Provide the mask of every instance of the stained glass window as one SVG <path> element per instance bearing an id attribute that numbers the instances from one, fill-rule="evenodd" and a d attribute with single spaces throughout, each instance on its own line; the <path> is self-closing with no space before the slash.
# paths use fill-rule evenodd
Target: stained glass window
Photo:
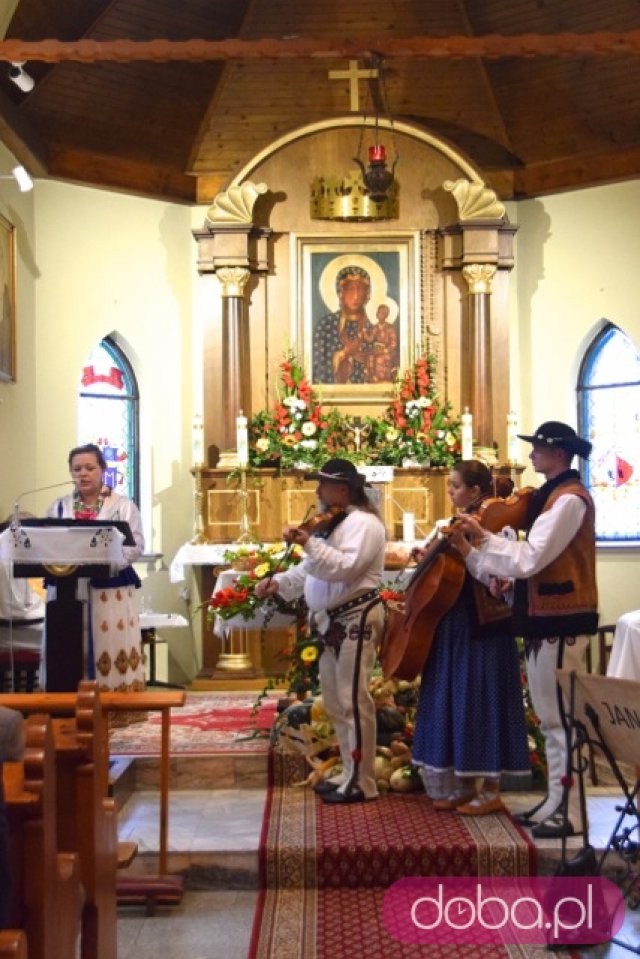
<path id="1" fill-rule="evenodd" d="M 584 478 L 596 504 L 596 529 L 598 542 L 638 543 L 640 539 L 640 354 L 630 339 L 614 324 L 607 324 L 592 342 L 583 360 L 578 385 L 580 434 L 589 438 L 593 445 L 592 453 L 584 468 Z"/>
<path id="2" fill-rule="evenodd" d="M 90 353 L 83 368 L 79 396 L 79 444 L 94 443 L 102 448 L 107 464 L 106 482 L 115 490 L 139 503 L 138 448 L 138 388 L 133 370 L 124 353 L 111 338 L 105 338 Z"/>

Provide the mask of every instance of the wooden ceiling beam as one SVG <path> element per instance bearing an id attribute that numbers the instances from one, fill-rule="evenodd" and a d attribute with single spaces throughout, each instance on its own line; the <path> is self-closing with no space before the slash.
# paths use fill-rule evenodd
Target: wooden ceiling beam
<path id="1" fill-rule="evenodd" d="M 568 157 L 537 164 L 531 164 L 512 173 L 514 199 L 525 199 L 562 192 L 571 189 L 586 188 L 640 177 L 640 148 L 631 148 L 623 151 L 594 155 Z"/>
<path id="2" fill-rule="evenodd" d="M 56 146 L 51 148 L 50 178 L 59 178 L 79 184 L 119 190 L 141 196 L 188 203 L 196 202 L 197 178 L 151 162 L 142 163 L 119 157 Z"/>
<path id="3" fill-rule="evenodd" d="M 32 176 L 46 176 L 48 171 L 48 151 L 42 139 L 29 122 L 25 120 L 11 100 L 0 90 L 0 140 L 11 152 L 19 162 L 26 167 Z"/>
<path id="4" fill-rule="evenodd" d="M 569 33 L 541 34 L 430 37 L 420 36 L 401 38 L 391 36 L 319 39 L 309 38 L 243 40 L 239 39 L 170 41 L 165 39 L 146 41 L 123 40 L 99 41 L 84 39 L 69 42 L 52 39 L 36 41 L 6 40 L 0 41 L 0 59 L 9 62 L 33 61 L 58 62 L 70 60 L 83 62 L 112 61 L 124 62 L 185 60 L 190 61 L 266 59 L 331 59 L 384 57 L 454 59 L 477 58 L 485 59 L 550 57 L 594 57 L 610 55 L 632 55 L 640 53 L 640 29 L 626 32 Z"/>

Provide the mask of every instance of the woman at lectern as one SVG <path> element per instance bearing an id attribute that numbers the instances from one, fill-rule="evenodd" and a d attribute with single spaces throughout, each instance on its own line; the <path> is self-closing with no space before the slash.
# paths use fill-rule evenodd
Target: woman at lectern
<path id="1" fill-rule="evenodd" d="M 115 577 L 89 581 L 85 650 L 85 671 L 88 678 L 96 678 L 101 689 L 122 692 L 144 690 L 144 669 L 135 590 L 142 585 L 132 565 L 144 552 L 144 539 L 139 511 L 135 503 L 127 497 L 112 491 L 107 495 L 104 485 L 105 460 L 101 448 L 91 443 L 71 449 L 68 459 L 70 472 L 75 488 L 72 493 L 56 499 L 48 509 L 46 516 L 56 518 L 126 521 L 131 529 L 136 545 L 122 547 L 128 565 L 123 566 Z M 127 714 L 127 721 L 144 714 Z"/>

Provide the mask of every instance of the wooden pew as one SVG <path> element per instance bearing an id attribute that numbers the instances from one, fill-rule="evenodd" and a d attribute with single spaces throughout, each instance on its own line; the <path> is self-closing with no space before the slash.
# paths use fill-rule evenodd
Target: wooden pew
<path id="1" fill-rule="evenodd" d="M 161 874 L 167 873 L 168 849 L 168 825 L 170 753 L 170 709 L 185 706 L 186 694 L 183 690 L 159 691 L 154 690 L 137 693 L 100 693 L 103 712 L 103 730 L 104 742 L 108 744 L 108 721 L 107 714 L 111 712 L 156 711 L 161 712 L 160 800 L 159 853 L 159 869 Z M 75 693 L 14 693 L 0 695 L 0 704 L 24 713 L 40 712 L 52 714 L 74 714 L 77 697 Z"/>
<path id="2" fill-rule="evenodd" d="M 181 901 L 183 893 L 183 877 L 168 875 L 168 846 L 170 743 L 170 709 L 185 705 L 186 693 L 182 690 L 158 691 L 154 689 L 139 693 L 100 693 L 102 708 L 102 729 L 101 744 L 108 753 L 108 712 L 157 711 L 161 712 L 160 803 L 159 843 L 159 876 L 119 877 L 117 881 L 117 901 L 123 903 L 144 903 L 151 914 L 157 903 L 176 904 Z M 0 704 L 25 713 L 36 711 L 47 712 L 52 715 L 73 714 L 76 708 L 77 695 L 73 693 L 40 693 L 26 694 L 17 693 L 0 695 Z M 107 790 L 107 773 L 105 777 L 103 796 Z"/>
<path id="3" fill-rule="evenodd" d="M 26 724 L 26 747 L 23 762 L 4 764 L 4 788 L 10 832 L 11 869 L 14 882 L 10 920 L 11 926 L 24 931 L 27 938 L 29 959 L 75 959 L 80 927 L 82 895 L 78 857 L 75 853 L 59 851 L 57 843 L 56 783 L 56 767 L 52 725 L 48 716 L 35 715 L 29 717 Z"/>
<path id="4" fill-rule="evenodd" d="M 27 946 L 27 941 L 24 932 L 20 930 L 0 930 L 0 959 L 28 959 Z"/>
<path id="5" fill-rule="evenodd" d="M 79 687 L 74 718 L 52 719 L 56 754 L 58 806 L 57 821 L 58 844 L 60 849 L 78 854 L 85 900 L 82 912 L 81 959 L 117 959 L 116 872 L 118 859 L 117 846 L 117 814 L 114 800 L 108 797 L 108 755 L 102 731 L 102 709 L 97 683 L 83 680 Z"/>

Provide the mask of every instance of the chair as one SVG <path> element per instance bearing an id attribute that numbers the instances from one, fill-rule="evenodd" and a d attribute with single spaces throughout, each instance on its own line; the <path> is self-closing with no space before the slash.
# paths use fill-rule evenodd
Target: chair
<path id="1" fill-rule="evenodd" d="M 597 628 L 597 659 L 595 663 L 591 642 L 587 648 L 585 660 L 587 673 L 606 676 L 608 663 L 611 653 L 615 631 L 615 624 L 608 624 Z M 598 782 L 593 745 L 589 740 L 588 750 L 589 754 L 589 772 L 592 785 L 597 786 Z"/>
<path id="2" fill-rule="evenodd" d="M 7 650 L 1 649 L 0 654 L 0 692 L 25 692 L 30 693 L 39 688 L 39 674 L 41 657 L 39 652 L 21 649 L 14 650 L 13 655 Z"/>
<path id="3" fill-rule="evenodd" d="M 597 662 L 593 663 L 593 656 L 591 644 L 588 646 L 586 656 L 586 672 L 592 674 L 606 675 L 609 660 L 613 644 L 613 640 L 615 632 L 615 624 L 610 624 L 599 627 L 597 631 Z"/>

